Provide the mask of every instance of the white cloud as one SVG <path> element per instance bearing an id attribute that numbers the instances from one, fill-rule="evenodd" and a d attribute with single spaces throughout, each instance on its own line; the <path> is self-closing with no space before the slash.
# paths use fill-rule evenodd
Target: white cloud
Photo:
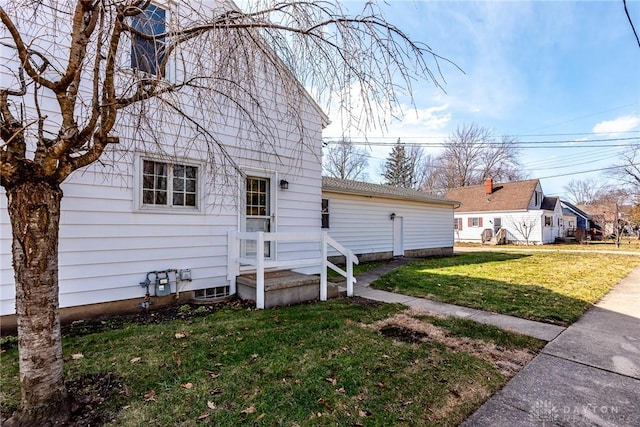
<path id="1" fill-rule="evenodd" d="M 619 117 L 615 119 L 601 122 L 597 124 L 593 127 L 593 132 L 600 134 L 610 134 L 622 132 L 627 132 L 635 129 L 640 127 L 640 116 L 635 116 L 631 115 L 629 116 L 625 116 Z"/>

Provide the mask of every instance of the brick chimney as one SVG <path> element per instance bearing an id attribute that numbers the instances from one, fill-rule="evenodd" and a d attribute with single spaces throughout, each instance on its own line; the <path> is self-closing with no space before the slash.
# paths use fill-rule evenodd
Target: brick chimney
<path id="1" fill-rule="evenodd" d="M 485 182 L 485 191 L 487 195 L 492 194 L 493 188 L 493 182 L 492 178 L 487 178 Z"/>

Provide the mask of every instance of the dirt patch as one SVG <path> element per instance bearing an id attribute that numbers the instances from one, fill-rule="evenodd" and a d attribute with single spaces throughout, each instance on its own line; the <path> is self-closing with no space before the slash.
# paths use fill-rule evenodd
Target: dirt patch
<path id="1" fill-rule="evenodd" d="M 534 357 L 535 353 L 525 349 L 508 349 L 498 346 L 494 343 L 470 338 L 449 336 L 445 329 L 436 326 L 432 324 L 418 319 L 413 316 L 424 316 L 426 312 L 415 309 L 411 309 L 386 319 L 364 326 L 378 331 L 384 335 L 400 341 L 411 343 L 437 342 L 442 344 L 452 351 L 464 351 L 490 363 L 507 378 L 511 378 Z"/>
<path id="2" fill-rule="evenodd" d="M 378 307 L 382 305 L 384 303 L 377 301 L 357 296 L 353 296 L 353 297 L 346 298 L 345 301 L 349 304 L 359 305 L 363 306 Z"/>
<path id="3" fill-rule="evenodd" d="M 120 315 L 113 315 L 81 320 L 62 326 L 62 334 L 66 337 L 79 336 L 114 329 L 119 329 L 126 325 L 135 324 L 143 325 L 146 324 L 159 324 L 167 321 L 181 319 L 190 319 L 205 316 L 211 313 L 224 308 L 233 307 L 245 309 L 255 309 L 255 305 L 248 301 L 236 298 L 216 303 L 204 305 L 200 304 L 185 304 L 165 307 L 153 310 L 146 311 L 141 309 L 139 312 Z"/>
<path id="4" fill-rule="evenodd" d="M 73 381 L 67 381 L 66 384 L 71 403 L 72 418 L 68 425 L 72 427 L 91 426 L 95 426 L 102 425 L 113 419 L 122 405 L 121 397 L 125 396 L 128 392 L 126 387 L 122 383 L 119 377 L 112 373 L 106 372 L 95 374 L 89 374 Z"/>
<path id="5" fill-rule="evenodd" d="M 395 339 L 399 341 L 410 343 L 420 343 L 425 342 L 431 340 L 427 334 L 411 329 L 392 325 L 388 325 L 383 327 L 379 330 L 381 334 L 390 338 Z"/>
<path id="6" fill-rule="evenodd" d="M 67 388 L 71 411 L 70 419 L 65 423 L 65 427 L 80 427 L 104 425 L 114 419 L 117 413 L 123 405 L 124 399 L 128 392 L 127 388 L 123 384 L 120 377 L 110 372 L 103 372 L 95 374 L 87 374 L 78 379 L 64 382 Z M 9 419 L 11 413 L 2 413 L 0 417 L 0 424 L 5 424 Z"/>

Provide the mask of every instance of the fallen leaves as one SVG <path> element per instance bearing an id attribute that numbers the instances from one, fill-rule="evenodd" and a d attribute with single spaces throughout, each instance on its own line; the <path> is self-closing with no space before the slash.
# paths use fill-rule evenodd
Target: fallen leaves
<path id="1" fill-rule="evenodd" d="M 330 383 L 334 386 L 338 385 L 337 384 L 337 380 L 334 378 L 325 378 L 326 381 Z"/>
<path id="2" fill-rule="evenodd" d="M 176 339 L 182 339 L 188 336 L 186 335 L 188 334 L 181 332 L 176 332 L 178 333 L 174 333 L 176 334 L 174 335 Z"/>
<path id="3" fill-rule="evenodd" d="M 83 357 L 85 356 L 81 353 L 75 353 L 70 355 L 72 360 L 77 360 L 85 358 Z"/>
<path id="4" fill-rule="evenodd" d="M 189 382 L 187 383 L 185 383 L 181 384 L 181 387 L 185 389 L 189 390 L 193 388 L 193 383 Z"/>
<path id="5" fill-rule="evenodd" d="M 210 409 L 215 410 L 217 407 L 215 403 L 211 401 L 207 401 L 207 407 Z"/>
<path id="6" fill-rule="evenodd" d="M 242 414 L 251 414 L 255 412 L 256 410 L 254 405 L 252 405 L 248 407 L 241 411 L 239 412 Z"/>
<path id="7" fill-rule="evenodd" d="M 143 395 L 145 401 L 150 401 L 154 402 L 157 401 L 156 396 L 156 392 L 152 389 L 153 390 L 149 390 L 146 394 L 145 392 L 144 397 Z"/>
<path id="8" fill-rule="evenodd" d="M 220 374 L 212 371 L 206 371 L 204 372 L 212 378 L 212 379 L 216 379 L 216 378 L 220 377 Z"/>
<path id="9" fill-rule="evenodd" d="M 137 363 L 141 361 L 141 357 L 135 357 L 129 360 L 130 363 L 133 364 Z"/>
<path id="10" fill-rule="evenodd" d="M 177 351 L 173 351 L 172 356 L 174 361 L 178 367 L 180 367 L 182 362 L 181 363 L 181 359 L 178 354 Z"/>

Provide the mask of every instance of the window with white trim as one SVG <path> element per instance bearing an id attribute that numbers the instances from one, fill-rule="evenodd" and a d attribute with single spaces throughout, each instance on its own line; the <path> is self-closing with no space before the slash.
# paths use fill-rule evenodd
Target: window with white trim
<path id="1" fill-rule="evenodd" d="M 135 70 L 154 75 L 161 76 L 165 76 L 166 70 L 164 66 L 165 54 L 165 39 L 163 35 L 166 31 L 166 27 L 167 11 L 161 7 L 157 6 L 153 4 L 149 4 L 141 13 L 135 16 L 131 17 L 131 27 L 140 34 L 131 33 L 131 68 Z"/>
<path id="2" fill-rule="evenodd" d="M 187 207 L 197 208 L 198 204 L 198 167 L 193 165 L 177 164 L 148 160 L 142 160 L 143 165 L 142 170 L 142 206 Z"/>
<path id="3" fill-rule="evenodd" d="M 551 227 L 552 225 L 552 217 L 548 216 L 545 216 L 544 219 L 544 225 L 547 227 Z"/>

